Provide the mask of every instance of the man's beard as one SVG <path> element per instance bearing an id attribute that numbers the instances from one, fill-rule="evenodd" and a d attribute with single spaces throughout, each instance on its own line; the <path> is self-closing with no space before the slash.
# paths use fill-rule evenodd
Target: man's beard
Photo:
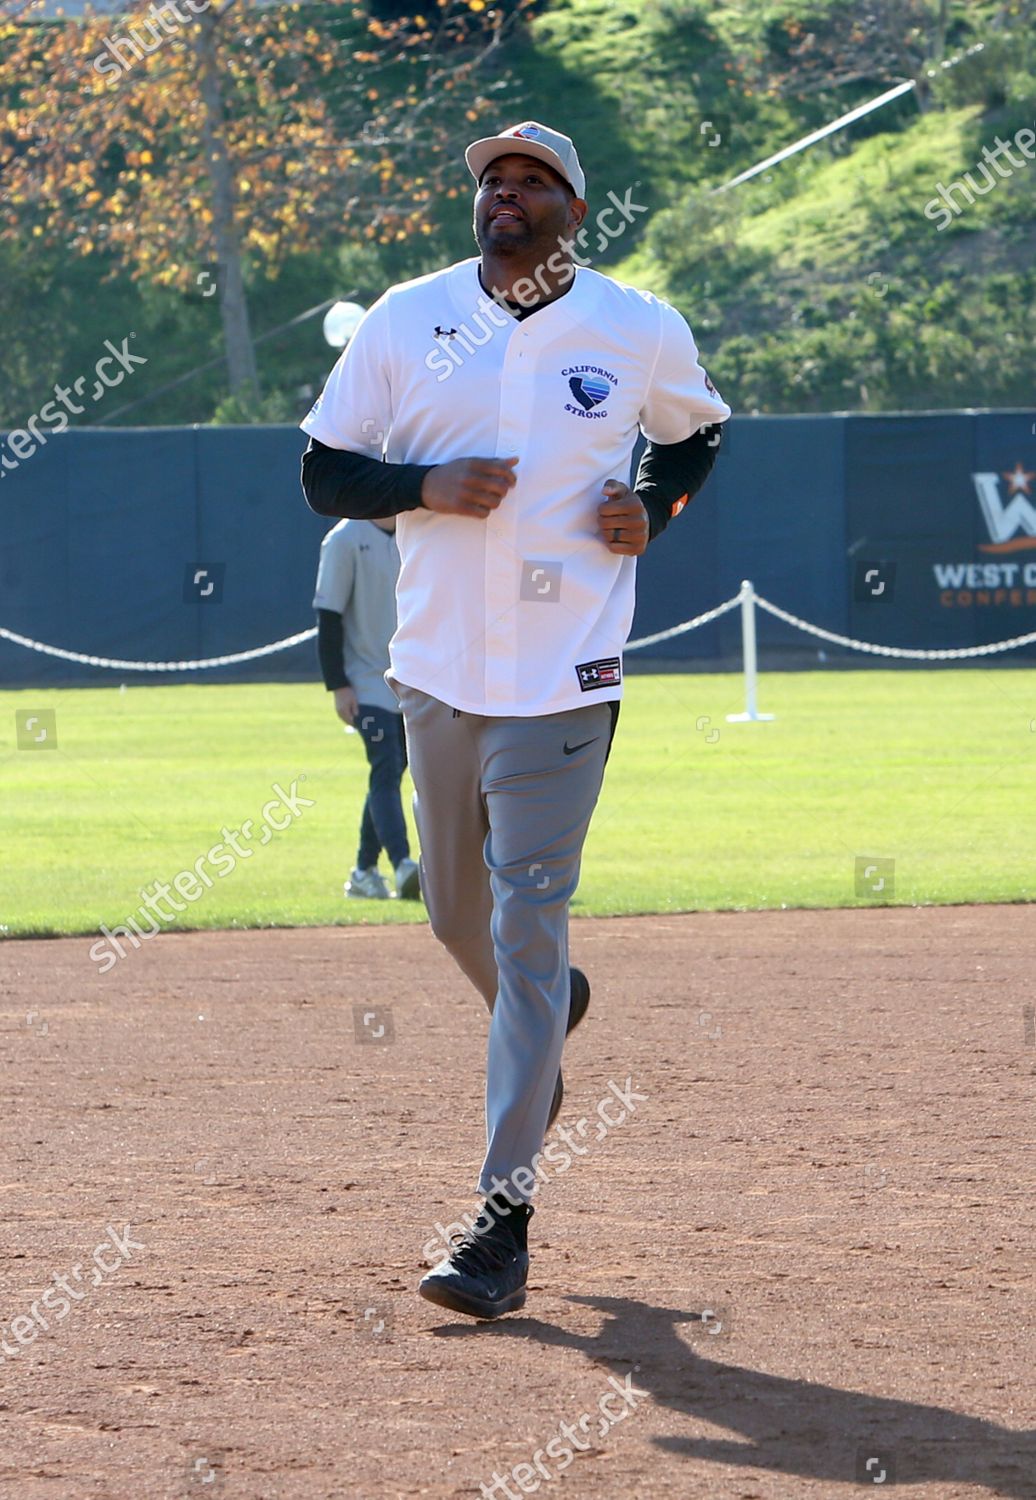
<path id="1" fill-rule="evenodd" d="M 504 258 L 518 254 L 526 254 L 537 242 L 529 222 L 519 221 L 522 233 L 518 234 L 511 230 L 501 234 L 495 234 L 492 222 L 488 223 L 480 230 L 476 227 L 475 237 L 480 251 Z"/>

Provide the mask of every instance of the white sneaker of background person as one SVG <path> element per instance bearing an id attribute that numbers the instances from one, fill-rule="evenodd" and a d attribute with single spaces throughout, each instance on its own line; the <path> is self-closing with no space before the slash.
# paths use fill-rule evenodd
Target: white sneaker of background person
<path id="1" fill-rule="evenodd" d="M 353 870 L 349 880 L 345 886 L 346 897 L 381 900 L 389 898 L 389 891 L 384 879 L 376 867 L 370 867 L 363 870 L 357 868 Z"/>
<path id="2" fill-rule="evenodd" d="M 347 896 L 368 899 L 385 899 L 393 895 L 400 899 L 420 899 L 420 876 L 417 862 L 408 857 L 401 860 L 395 871 L 395 892 L 390 892 L 384 878 L 375 866 L 364 870 L 354 869 L 345 888 Z"/>
<path id="3" fill-rule="evenodd" d="M 395 870 L 396 896 L 401 899 L 420 899 L 420 875 L 418 863 L 410 857 L 404 857 Z"/>

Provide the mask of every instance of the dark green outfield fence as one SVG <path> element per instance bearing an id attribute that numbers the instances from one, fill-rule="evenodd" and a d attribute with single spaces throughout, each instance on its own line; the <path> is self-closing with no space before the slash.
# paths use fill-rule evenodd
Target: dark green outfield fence
<path id="1" fill-rule="evenodd" d="M 815 624 L 863 640 L 910 647 L 956 647 L 1006 639 L 1036 629 L 1036 412 L 955 412 L 896 416 L 735 417 L 708 486 L 642 559 L 634 638 L 664 630 L 729 598 L 748 577 L 761 595 Z M 27 638 L 91 655 L 149 661 L 207 658 L 257 647 L 309 628 L 318 545 L 328 523 L 308 512 L 297 477 L 305 437 L 292 427 L 77 430 L 54 436 L 0 479 L 0 625 Z M 62 662 L 0 637 L 0 682 L 8 686 L 63 681 L 113 682 L 130 674 Z M 704 666 L 739 660 L 740 628 L 737 612 L 648 650 L 651 658 Z M 149 680 L 286 678 L 316 675 L 314 646 L 308 642 L 252 663 Z M 816 656 L 817 642 L 761 613 L 758 619 L 761 663 L 770 668 Z M 1033 646 L 991 660 L 1033 659 Z"/>

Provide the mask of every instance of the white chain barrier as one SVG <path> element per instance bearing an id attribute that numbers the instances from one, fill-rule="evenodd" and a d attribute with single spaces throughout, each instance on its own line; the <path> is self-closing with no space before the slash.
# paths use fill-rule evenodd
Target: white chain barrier
<path id="1" fill-rule="evenodd" d="M 783 609 L 757 594 L 750 582 L 744 581 L 738 593 L 714 608 L 665 630 L 627 642 L 625 650 L 629 652 L 678 637 L 717 619 L 740 605 L 744 615 L 756 606 L 793 627 L 833 644 L 868 654 L 911 660 L 958 660 L 995 654 L 1036 643 L 1036 631 L 1001 641 L 969 647 L 936 649 L 906 648 L 862 641 L 817 626 Z M 46 644 L 0 626 L 0 638 L 45 655 L 84 665 L 113 670 L 164 673 L 202 670 L 238 664 L 272 655 L 316 638 L 317 628 L 313 627 L 272 643 L 252 649 L 203 659 L 172 661 L 137 661 L 86 654 Z"/>
<path id="2" fill-rule="evenodd" d="M 1002 641 L 970 647 L 937 649 L 904 648 L 860 641 L 829 631 L 805 621 L 756 594 L 752 590 L 753 602 L 761 609 L 792 626 L 826 641 L 870 654 L 913 660 L 955 660 L 999 653 L 1036 642 L 1036 631 Z"/>
<path id="3" fill-rule="evenodd" d="M 89 655 L 41 643 L 0 627 L 0 637 L 16 644 L 52 657 L 85 665 L 116 670 L 144 672 L 176 672 L 206 669 L 237 664 L 271 655 L 315 638 L 318 630 L 314 627 L 270 644 L 244 651 L 198 660 L 156 662 L 127 660 Z"/>
<path id="4" fill-rule="evenodd" d="M 740 602 L 740 595 L 736 595 L 715 608 L 691 619 L 668 629 L 626 643 L 625 651 L 631 651 L 653 644 L 676 637 L 708 623 L 736 607 Z"/>

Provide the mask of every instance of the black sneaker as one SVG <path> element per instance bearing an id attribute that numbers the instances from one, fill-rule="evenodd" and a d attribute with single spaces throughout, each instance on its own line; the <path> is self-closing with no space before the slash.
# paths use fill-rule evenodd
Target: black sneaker
<path id="1" fill-rule="evenodd" d="M 591 993 L 589 982 L 584 972 L 573 966 L 570 970 L 570 1003 L 566 1034 L 570 1034 L 582 1020 L 587 1012 Z"/>
<path id="2" fill-rule="evenodd" d="M 566 1035 L 571 1033 L 584 1017 L 587 1011 L 591 994 L 589 982 L 584 972 L 573 966 L 570 970 L 570 1004 Z M 550 1130 L 559 1114 L 564 1095 L 563 1073 L 559 1070 L 546 1129 Z"/>
<path id="3" fill-rule="evenodd" d="M 554 1093 L 551 1105 L 546 1128 L 547 1133 L 551 1129 L 560 1111 L 564 1096 L 563 1072 L 559 1069 Z"/>
<path id="4" fill-rule="evenodd" d="M 421 1296 L 439 1306 L 477 1318 L 492 1319 L 521 1308 L 526 1300 L 529 1258 L 525 1243 L 524 1225 L 533 1210 L 527 1208 L 522 1215 L 524 1229 L 517 1235 L 504 1217 L 495 1217 L 486 1203 L 472 1229 L 453 1238 L 451 1255 L 423 1278 L 418 1287 Z"/>

